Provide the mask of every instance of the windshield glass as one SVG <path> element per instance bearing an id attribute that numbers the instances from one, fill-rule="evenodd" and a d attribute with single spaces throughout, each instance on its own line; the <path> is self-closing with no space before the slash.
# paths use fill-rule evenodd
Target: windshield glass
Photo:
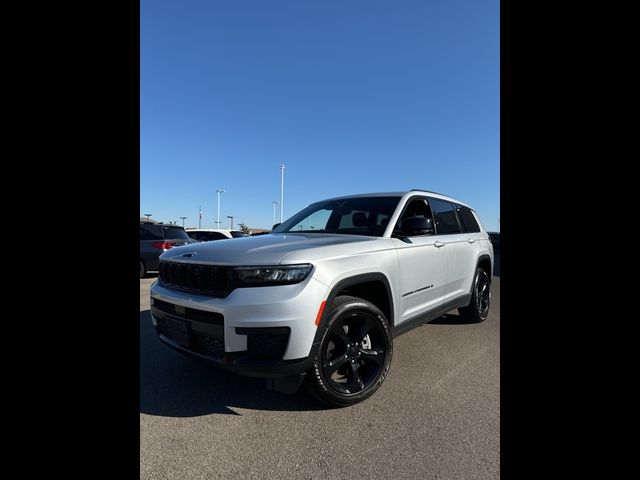
<path id="1" fill-rule="evenodd" d="M 325 201 L 310 205 L 274 229 L 272 233 L 325 233 L 376 236 L 382 236 L 388 224 L 390 218 L 398 204 L 401 197 L 358 197 Z"/>

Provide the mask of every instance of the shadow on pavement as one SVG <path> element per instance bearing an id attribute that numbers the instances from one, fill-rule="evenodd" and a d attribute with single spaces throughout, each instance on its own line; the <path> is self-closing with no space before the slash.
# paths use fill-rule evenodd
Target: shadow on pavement
<path id="1" fill-rule="evenodd" d="M 264 380 L 244 377 L 218 370 L 211 366 L 179 354 L 161 343 L 157 338 L 153 327 L 149 310 L 140 312 L 140 412 L 151 415 L 173 417 L 188 417 L 213 414 L 213 413 L 239 415 L 230 408 L 235 407 L 263 410 L 286 411 L 300 411 L 319 410 L 327 408 L 301 388 L 295 395 L 286 395 L 266 390 Z"/>
<path id="2" fill-rule="evenodd" d="M 469 325 L 474 323 L 466 320 L 460 315 L 456 313 L 455 314 L 451 313 L 448 313 L 431 321 L 425 324 L 444 325 Z"/>

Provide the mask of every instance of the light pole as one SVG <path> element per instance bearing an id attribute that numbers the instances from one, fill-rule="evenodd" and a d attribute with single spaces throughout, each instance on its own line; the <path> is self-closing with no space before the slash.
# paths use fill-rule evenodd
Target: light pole
<path id="1" fill-rule="evenodd" d="M 230 219 L 230 230 L 233 230 L 233 222 L 234 216 L 228 216 L 226 217 Z"/>
<path id="2" fill-rule="evenodd" d="M 273 221 L 272 226 L 275 225 L 276 221 L 276 205 L 280 204 L 279 203 L 278 201 L 274 201 L 272 202 L 273 206 Z"/>
<path id="3" fill-rule="evenodd" d="M 223 193 L 226 191 L 223 189 L 218 189 L 216 190 L 217 196 L 217 220 L 216 222 L 219 229 L 220 227 L 220 197 L 221 193 Z"/>
<path id="4" fill-rule="evenodd" d="M 201 227 L 202 211 L 201 206 L 199 206 L 199 224 L 198 228 L 200 229 Z"/>
<path id="5" fill-rule="evenodd" d="M 185 225 L 185 219 L 188 217 L 184 216 L 179 217 L 182 219 L 183 227 L 184 229 Z"/>
<path id="6" fill-rule="evenodd" d="M 149 213 L 145 214 L 144 214 L 147 218 L 147 222 L 149 219 L 152 215 L 153 214 L 147 214 Z"/>
<path id="7" fill-rule="evenodd" d="M 280 223 L 284 222 L 283 221 L 284 211 L 284 175 L 285 165 L 281 163 L 280 167 L 281 173 L 281 187 L 280 208 Z"/>

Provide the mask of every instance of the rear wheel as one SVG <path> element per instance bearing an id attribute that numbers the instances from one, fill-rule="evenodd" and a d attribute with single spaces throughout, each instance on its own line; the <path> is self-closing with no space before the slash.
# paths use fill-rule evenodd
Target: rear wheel
<path id="1" fill-rule="evenodd" d="M 459 313 L 470 323 L 478 323 L 486 320 L 489 311 L 490 303 L 490 281 L 487 272 L 481 268 L 477 268 L 472 291 L 472 297 L 469 305 L 459 309 Z"/>
<path id="2" fill-rule="evenodd" d="M 360 298 L 348 296 L 338 296 L 329 310 L 329 318 L 325 325 L 319 350 L 314 360 L 314 366 L 306 379 L 306 386 L 318 399 L 331 406 L 339 407 L 351 405 L 363 401 L 374 393 L 381 385 L 388 372 L 392 357 L 393 349 L 391 332 L 384 314 L 373 304 Z"/>
<path id="3" fill-rule="evenodd" d="M 140 261 L 140 278 L 143 278 L 146 273 L 145 266 L 141 259 Z"/>

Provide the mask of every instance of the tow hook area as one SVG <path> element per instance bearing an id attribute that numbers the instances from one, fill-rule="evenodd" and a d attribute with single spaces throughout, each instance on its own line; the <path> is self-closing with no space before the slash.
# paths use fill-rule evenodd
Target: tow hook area
<path id="1" fill-rule="evenodd" d="M 287 377 L 275 378 L 269 378 L 265 379 L 265 385 L 267 390 L 274 391 L 285 394 L 295 394 L 299 389 L 306 375 L 306 372 L 301 374 Z"/>

